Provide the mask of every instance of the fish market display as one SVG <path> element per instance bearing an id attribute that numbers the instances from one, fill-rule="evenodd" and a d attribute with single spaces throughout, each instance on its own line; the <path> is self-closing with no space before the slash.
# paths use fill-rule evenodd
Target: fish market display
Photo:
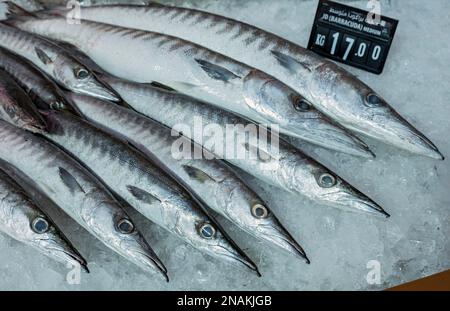
<path id="1" fill-rule="evenodd" d="M 0 1 L 0 11 L 6 10 L 7 19 L 0 22 L 0 231 L 59 262 L 80 265 L 88 272 L 87 262 L 46 214 L 46 208 L 58 209 L 110 249 L 141 268 L 157 280 L 169 280 L 167 269 L 125 210 L 130 207 L 156 225 L 148 229 L 163 228 L 187 244 L 180 247 L 156 232 L 150 238 L 164 244 L 166 260 L 202 280 L 203 266 L 191 259 L 201 255 L 206 262 L 216 259 L 218 265 L 229 263 L 260 276 L 259 268 L 246 253 L 259 258 L 258 265 L 267 267 L 265 255 L 246 245 L 244 232 L 309 263 L 309 256 L 319 257 L 318 264 L 326 262 L 316 251 L 330 246 L 318 245 L 307 254 L 277 216 L 285 212 L 290 228 L 296 226 L 306 234 L 325 233 L 329 237 L 357 219 L 367 223 L 367 236 L 355 231 L 343 231 L 358 248 L 354 250 L 336 244 L 336 254 L 348 252 L 370 261 L 360 271 L 382 252 L 401 251 L 402 240 L 397 226 L 390 231 L 375 225 L 382 220 L 370 216 L 390 216 L 380 205 L 358 189 L 366 187 L 368 181 L 379 187 L 374 193 L 387 193 L 383 180 L 371 180 L 375 176 L 382 177 L 387 168 L 373 170 L 353 186 L 337 174 L 315 159 L 322 154 L 303 148 L 314 156 L 308 156 L 287 141 L 293 139 L 332 150 L 340 169 L 369 170 L 380 160 L 357 135 L 362 134 L 412 153 L 436 159 L 445 159 L 437 147 L 390 106 L 381 96 L 360 80 L 332 62 L 274 34 L 237 20 L 193 9 L 162 5 L 145 0 L 127 1 L 120 0 L 46 1 L 15 1 L 37 11 L 27 12 L 12 1 Z M 437 163 L 427 176 L 419 176 L 424 189 L 431 189 L 429 179 L 441 173 Z M 264 189 L 299 195 L 290 200 L 263 193 Z M 316 204 L 367 215 L 343 214 L 331 209 L 321 214 Z M 420 221 L 440 230 L 434 214 Z M 377 236 L 395 244 L 388 246 L 370 238 L 375 230 Z M 240 229 L 232 240 L 223 225 Z M 314 219 L 305 214 L 307 202 L 313 204 Z M 317 266 L 310 264 L 308 273 L 315 275 Z M 338 152 L 371 159 L 348 158 Z M 286 263 L 274 254 L 278 266 Z"/>
<path id="2" fill-rule="evenodd" d="M 8 23 L 22 29 L 57 40 L 68 42 L 79 48 L 103 68 L 113 75 L 139 82 L 151 82 L 156 81 L 177 90 L 264 124 L 278 123 L 281 132 L 327 148 L 365 157 L 373 157 L 366 144 L 345 130 L 335 125 L 294 91 L 273 78 L 264 73 L 187 41 L 157 33 L 121 28 L 88 21 L 74 25 L 67 22 L 65 17 L 53 16 L 38 18 L 31 16 L 9 21 Z"/>
<path id="3" fill-rule="evenodd" d="M 232 114 L 178 93 L 167 91 L 144 84 L 129 82 L 110 77 L 103 77 L 109 83 L 133 109 L 164 124 L 172 129 L 178 124 L 186 125 L 188 129 L 182 131 L 184 135 L 200 144 L 204 141 L 202 136 L 195 135 L 195 116 L 202 116 L 203 127 L 210 126 L 220 127 L 220 141 L 225 142 L 229 141 L 226 125 L 239 125 L 233 128 L 237 137 L 246 137 L 239 147 L 246 149 L 246 154 L 241 157 L 227 157 L 227 149 L 221 144 L 213 144 L 203 143 L 204 148 L 251 174 L 270 184 L 277 186 L 290 192 L 304 195 L 312 200 L 332 206 L 357 211 L 387 214 L 382 208 L 343 180 L 338 176 L 304 154 L 280 138 L 278 146 L 274 144 L 272 137 L 268 135 L 267 142 L 260 142 L 258 133 L 251 131 L 247 131 L 245 127 L 249 122 Z"/>
<path id="4" fill-rule="evenodd" d="M 258 272 L 255 264 L 241 251 L 234 244 L 214 221 L 203 212 L 184 190 L 169 178 L 163 172 L 130 146 L 114 138 L 110 135 L 71 114 L 63 112 L 47 111 L 45 116 L 50 128 L 44 135 L 76 157 L 100 178 L 115 193 L 142 214 L 154 222 L 198 249 L 211 255 L 230 262 L 236 265 L 243 265 Z"/>
<path id="5" fill-rule="evenodd" d="M 166 270 L 164 266 L 136 228 L 132 221 L 121 207 L 99 181 L 79 164 L 65 153 L 40 137 L 0 120 L 0 160 L 13 167 L 31 184 L 51 200 L 79 224 L 107 246 L 127 259 L 149 272 L 159 271 L 166 276 Z"/>
<path id="6" fill-rule="evenodd" d="M 36 249 L 47 256 L 57 261 L 65 264 L 68 263 L 80 265 L 87 271 L 87 264 L 85 260 L 66 238 L 60 230 L 47 215 L 42 212 L 18 184 L 9 176 L 0 169 L 0 231 L 23 243 Z"/>
<path id="7" fill-rule="evenodd" d="M 57 109 L 73 109 L 72 105 L 65 97 L 62 91 L 57 84 L 31 63 L 25 59 L 3 48 L 0 48 L 0 70 L 4 70 L 9 75 L 24 89 L 37 106 L 42 105 L 44 106 L 49 105 Z"/>
<path id="8" fill-rule="evenodd" d="M 32 131 L 38 131 L 46 128 L 46 124 L 44 120 L 40 115 L 34 106 L 32 101 L 24 91 L 7 73 L 0 69 L 0 118 L 9 122 Z"/>
<path id="9" fill-rule="evenodd" d="M 181 179 L 190 189 L 197 196 L 209 207 L 222 214 L 245 231 L 258 238 L 272 243 L 296 255 L 307 259 L 304 250 L 283 227 L 276 217 L 259 196 L 240 180 L 234 172 L 220 160 L 213 159 L 213 156 L 208 156 L 209 160 L 202 158 L 197 159 L 191 158 L 173 158 L 172 153 L 172 146 L 179 137 L 172 137 L 170 129 L 129 109 L 100 100 L 82 95 L 73 94 L 68 95 L 88 119 L 123 136 L 128 140 L 133 142 L 136 146 L 149 153 L 175 175 L 177 179 Z M 191 154 L 203 154 L 208 152 L 193 142 Z M 185 143 L 191 145 L 190 141 Z"/>
<path id="10" fill-rule="evenodd" d="M 116 94 L 102 82 L 87 68 L 65 50 L 47 40 L 1 23 L 0 24 L 0 46 L 4 48 L 8 49 L 30 61 L 60 84 L 66 88 L 73 91 L 106 99 L 116 101 L 120 100 Z"/>
<path id="11" fill-rule="evenodd" d="M 344 69 L 304 48 L 272 33 L 240 21 L 198 10 L 164 5 L 153 2 L 145 6 L 122 5 L 100 6 L 83 8 L 81 14 L 84 19 L 167 34 L 191 41 L 223 54 L 261 70 L 276 78 L 296 91 L 319 110 L 347 128 L 411 152 L 437 159 L 443 159 L 442 155 L 434 144 L 399 115 L 384 99 L 368 86 Z M 202 86 L 193 81 L 192 85 L 179 86 L 180 90 L 196 94 L 195 90 Z M 228 74 L 229 79 L 235 78 L 232 70 Z M 121 34 L 125 36 L 130 32 L 124 30 Z M 216 65 L 222 65 L 214 60 L 210 60 Z M 164 40 L 160 40 L 161 44 L 169 44 Z M 21 28 L 31 30 L 30 27 L 21 26 Z M 176 44 L 170 46 L 179 48 Z"/>

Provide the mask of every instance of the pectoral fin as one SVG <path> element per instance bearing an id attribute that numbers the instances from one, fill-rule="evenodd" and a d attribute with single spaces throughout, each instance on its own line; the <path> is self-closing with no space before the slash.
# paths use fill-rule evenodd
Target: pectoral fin
<path id="1" fill-rule="evenodd" d="M 128 190 L 136 199 L 140 201 L 148 204 L 152 204 L 156 202 L 161 202 L 157 197 L 144 190 L 134 186 L 128 185 L 126 186 Z"/>
<path id="2" fill-rule="evenodd" d="M 306 64 L 302 63 L 288 55 L 282 53 L 277 51 L 271 51 L 271 52 L 279 63 L 279 64 L 287 69 L 292 73 L 296 73 L 300 71 L 307 70 L 311 72 L 313 70 Z"/>
<path id="3" fill-rule="evenodd" d="M 190 178 L 194 180 L 201 182 L 199 183 L 204 183 L 208 181 L 212 181 L 215 182 L 217 181 L 209 175 L 203 171 L 199 169 L 192 166 L 184 165 L 183 164 L 183 168 Z"/>
<path id="4" fill-rule="evenodd" d="M 265 163 L 269 162 L 273 160 L 277 160 L 273 157 L 267 152 L 256 146 L 251 145 L 248 143 L 244 143 L 243 145 L 245 149 L 249 152 L 255 157 L 261 161 Z"/>
<path id="5" fill-rule="evenodd" d="M 229 70 L 225 68 L 215 64 L 213 64 L 207 61 L 199 59 L 195 59 L 196 61 L 200 66 L 211 78 L 225 82 L 229 82 L 230 80 L 240 78 L 238 79 L 242 78 L 240 77 Z"/>
<path id="6" fill-rule="evenodd" d="M 76 192 L 80 192 L 85 193 L 84 189 L 83 189 L 74 176 L 69 173 L 68 171 L 61 167 L 59 167 L 59 175 L 64 184 L 68 187 L 72 194 Z"/>
<path id="7" fill-rule="evenodd" d="M 38 57 L 43 64 L 48 65 L 52 63 L 53 63 L 53 61 L 51 57 L 41 49 L 39 47 L 35 47 L 35 51 Z"/>

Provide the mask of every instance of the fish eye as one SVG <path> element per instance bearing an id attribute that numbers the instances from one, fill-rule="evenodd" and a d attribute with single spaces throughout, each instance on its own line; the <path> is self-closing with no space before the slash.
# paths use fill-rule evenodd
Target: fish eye
<path id="1" fill-rule="evenodd" d="M 78 68 L 76 69 L 75 70 L 75 74 L 76 78 L 82 80 L 88 78 L 90 74 L 89 71 L 83 68 Z"/>
<path id="2" fill-rule="evenodd" d="M 324 188 L 329 188 L 334 186 L 335 184 L 336 186 L 336 178 L 332 175 L 328 173 L 324 173 L 319 176 L 319 185 Z"/>
<path id="3" fill-rule="evenodd" d="M 117 224 L 117 228 L 121 234 L 131 234 L 135 229 L 134 224 L 128 219 L 124 218 L 120 220 L 119 220 Z"/>
<path id="4" fill-rule="evenodd" d="M 256 204 L 252 206 L 251 211 L 252 215 L 256 218 L 261 219 L 267 218 L 269 214 L 268 210 L 264 205 L 260 204 Z"/>
<path id="5" fill-rule="evenodd" d="M 49 223 L 45 218 L 41 217 L 37 217 L 32 221 L 31 226 L 32 230 L 36 233 L 39 234 L 43 234 L 47 232 L 50 228 L 50 224 Z"/>
<path id="6" fill-rule="evenodd" d="M 65 106 L 64 103 L 63 103 L 59 101 L 53 101 L 52 103 L 51 101 L 50 108 L 53 110 L 60 110 L 64 109 Z"/>
<path id="7" fill-rule="evenodd" d="M 296 96 L 293 100 L 294 109 L 298 111 L 305 112 L 309 111 L 311 109 L 311 105 L 309 102 L 302 98 L 298 96 Z"/>
<path id="8" fill-rule="evenodd" d="M 203 223 L 199 228 L 199 232 L 201 236 L 205 239 L 213 239 L 216 233 L 216 229 L 209 223 Z"/>
<path id="9" fill-rule="evenodd" d="M 367 106 L 372 107 L 378 107 L 383 105 L 383 101 L 378 95 L 373 93 L 369 93 L 366 97 L 365 102 Z"/>

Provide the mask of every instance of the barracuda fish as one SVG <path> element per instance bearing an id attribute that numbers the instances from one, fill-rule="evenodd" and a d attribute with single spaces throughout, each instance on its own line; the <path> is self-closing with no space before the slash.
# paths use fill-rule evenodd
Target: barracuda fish
<path id="1" fill-rule="evenodd" d="M 50 76 L 57 82 L 64 87 L 72 91 L 113 101 L 120 101 L 121 99 L 106 84 L 101 81 L 85 66 L 69 54 L 66 50 L 43 38 L 0 23 L 0 47 L 8 49 L 32 62 L 40 69 Z"/>
<path id="2" fill-rule="evenodd" d="M 3 48 L 0 48 L 0 70 L 4 70 L 9 75 L 25 90 L 32 100 L 37 106 L 48 105 L 56 109 L 65 109 L 70 110 L 80 115 L 80 113 L 65 97 L 62 90 L 48 77 L 33 64 L 22 57 Z"/>
<path id="3" fill-rule="evenodd" d="M 167 279 L 167 270 L 150 247 L 123 209 L 97 179 L 72 158 L 46 140 L 24 130 L 20 129 L 0 120 L 0 160 L 13 168 L 40 192 L 61 208 L 72 218 L 89 232 L 101 241 L 108 247 L 148 272 L 154 273 L 159 270 Z"/>
<path id="4" fill-rule="evenodd" d="M 214 154 L 266 182 L 293 193 L 303 195 L 315 201 L 335 207 L 358 211 L 388 215 L 381 207 L 325 167 L 305 155 L 280 138 L 278 147 L 269 132 L 265 141 L 260 138 L 261 133 L 250 130 L 247 126 L 252 123 L 235 115 L 184 95 L 143 84 L 130 82 L 111 77 L 102 77 L 114 88 L 133 109 L 173 129 L 177 129 L 179 125 L 186 125 L 187 129 L 181 129 L 183 135 L 193 140 Z M 202 135 L 195 135 L 194 116 L 201 116 L 203 128 L 219 128 L 219 144 L 203 141 Z M 231 137 L 242 137 L 243 141 L 233 138 L 232 142 L 234 150 L 243 149 L 245 153 L 241 155 L 237 153 L 230 157 L 227 154 L 229 145 L 223 146 L 222 144 L 230 141 L 227 125 L 235 126 Z M 211 137 L 216 137 L 217 133 L 210 133 Z M 83 112 L 82 106 L 78 103 L 78 108 Z M 88 116 L 95 119 L 91 111 Z"/>
<path id="5" fill-rule="evenodd" d="M 210 255 L 239 266 L 246 266 L 259 274 L 256 266 L 235 244 L 215 221 L 210 217 L 196 204 L 185 190 L 178 185 L 160 169 L 132 147 L 85 121 L 66 112 L 59 112 L 47 110 L 43 113 L 49 125 L 49 131 L 43 135 L 72 154 L 104 181 L 112 191 L 146 217 L 177 236 L 197 249 Z"/>
<path id="6" fill-rule="evenodd" d="M 49 257 L 64 264 L 69 263 L 79 265 L 87 272 L 89 272 L 86 261 L 65 237 L 61 231 L 47 215 L 34 203 L 26 192 L 9 176 L 0 169 L 0 230 L 14 239 L 34 248 Z"/>
<path id="7" fill-rule="evenodd" d="M 198 10 L 151 3 L 146 6 L 121 5 L 101 6 L 83 8 L 81 14 L 84 19 L 162 33 L 182 38 L 204 46 L 266 72 L 295 90 L 319 110 L 345 127 L 373 138 L 411 152 L 437 159 L 445 159 L 436 146 L 402 117 L 377 93 L 356 77 L 334 63 L 325 59 L 302 47 L 272 33 L 240 21 Z M 153 57 L 144 57 L 147 61 Z M 122 34 L 128 33 L 124 30 Z"/>
<path id="8" fill-rule="evenodd" d="M 222 161 L 208 157 L 212 160 L 179 158 L 175 159 L 172 155 L 172 146 L 179 137 L 172 137 L 170 129 L 155 121 L 145 117 L 138 113 L 120 106 L 94 98 L 72 93 L 68 95 L 71 99 L 86 116 L 90 121 L 131 142 L 151 157 L 158 163 L 163 162 L 163 164 L 177 180 L 181 180 L 189 190 L 209 207 L 221 214 L 248 233 L 259 239 L 270 242 L 293 254 L 309 261 L 303 249 L 284 228 L 273 213 L 259 196 L 253 191 Z M 193 142 L 191 154 L 203 154 L 208 152 Z"/>
<path id="9" fill-rule="evenodd" d="M 0 69 L 0 119 L 4 120 L 19 127 L 35 132 L 45 130 L 46 124 L 44 120 L 39 113 L 28 96 L 13 79 L 7 73 Z"/>
<path id="10" fill-rule="evenodd" d="M 64 41 L 74 45 L 82 50 L 100 66 L 107 69 L 113 75 L 139 82 L 148 82 L 157 81 L 177 90 L 206 101 L 260 123 L 266 124 L 277 123 L 284 134 L 293 136 L 323 147 L 364 157 L 374 157 L 367 145 L 344 129 L 334 124 L 294 91 L 273 78 L 264 73 L 197 45 L 177 38 L 155 33 L 116 27 L 104 24 L 85 21 L 78 25 L 70 25 L 62 16 L 46 16 L 41 19 L 33 16 L 24 17 L 19 20 L 8 20 L 9 23 L 19 28 L 57 40 Z"/>

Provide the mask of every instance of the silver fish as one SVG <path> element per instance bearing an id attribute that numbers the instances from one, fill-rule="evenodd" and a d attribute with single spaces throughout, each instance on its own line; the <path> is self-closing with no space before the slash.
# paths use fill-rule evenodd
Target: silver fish
<path id="1" fill-rule="evenodd" d="M 177 179 L 182 181 L 190 191 L 209 207 L 221 214 L 245 231 L 259 239 L 270 242 L 295 255 L 308 260 L 303 249 L 284 228 L 274 214 L 259 196 L 246 185 L 223 161 L 208 156 L 211 160 L 202 159 L 173 158 L 172 153 L 172 146 L 178 138 L 171 135 L 171 130 L 163 125 L 132 110 L 97 99 L 72 93 L 68 95 L 90 121 L 130 141 L 157 161 L 162 163 Z M 193 142 L 191 152 L 193 154 L 203 154 L 208 152 Z"/>
<path id="2" fill-rule="evenodd" d="M 44 103 L 58 109 L 66 109 L 71 110 L 76 113 L 80 114 L 67 99 L 62 91 L 57 84 L 41 71 L 33 64 L 22 57 L 14 53 L 3 48 L 0 48 L 0 70 L 3 70 L 11 76 L 27 93 L 37 106 L 41 105 Z"/>
<path id="3" fill-rule="evenodd" d="M 36 109 L 28 95 L 24 91 L 7 73 L 0 69 L 0 118 L 16 126 L 35 132 L 45 130 L 46 124 L 44 120 Z"/>
<path id="4" fill-rule="evenodd" d="M 66 150 L 88 167 L 92 171 L 115 193 L 143 215 L 199 250 L 217 258 L 224 260 L 239 266 L 243 265 L 259 273 L 255 264 L 242 252 L 213 219 L 206 214 L 192 199 L 186 191 L 178 185 L 160 169 L 132 147 L 85 121 L 66 112 L 47 111 L 43 113 L 49 125 L 49 131 L 43 135 Z"/>
<path id="5" fill-rule="evenodd" d="M 120 98 L 106 84 L 101 81 L 83 64 L 73 57 L 64 49 L 45 39 L 9 26 L 0 22 L 0 46 L 10 50 L 34 63 L 39 68 L 54 79 L 59 84 L 72 91 L 114 101 L 120 101 Z"/>
<path id="6" fill-rule="evenodd" d="M 84 19 L 144 30 L 158 32 L 186 39 L 243 62 L 270 74 L 296 91 L 319 110 L 348 129 L 355 131 L 411 152 L 437 159 L 444 158 L 435 145 L 403 118 L 378 94 L 355 76 L 333 63 L 296 44 L 274 34 L 246 23 L 195 9 L 161 5 L 153 2 L 146 6 L 120 5 L 109 5 L 83 8 L 81 14 Z"/>
<path id="7" fill-rule="evenodd" d="M 21 242 L 38 250 L 47 256 L 59 262 L 79 265 L 87 272 L 89 272 L 86 261 L 65 237 L 59 228 L 54 223 L 31 199 L 27 193 L 9 176 L 0 169 L 0 230 L 16 240 Z"/>
<path id="8" fill-rule="evenodd" d="M 54 16 L 40 18 L 29 16 L 8 22 L 19 28 L 57 40 L 69 42 L 82 50 L 100 66 L 107 69 L 113 75 L 139 82 L 148 82 L 157 81 L 177 90 L 232 111 L 260 123 L 266 124 L 277 123 L 283 133 L 327 148 L 365 157 L 373 157 L 366 144 L 341 127 L 335 125 L 293 90 L 262 72 L 197 45 L 177 38 L 155 33 L 116 27 L 99 23 L 84 21 L 77 25 L 69 25 L 64 17 Z M 114 53 L 108 52 L 114 49 Z"/>
<path id="9" fill-rule="evenodd" d="M 200 102 L 192 98 L 178 93 L 167 91 L 144 84 L 136 83 L 105 76 L 104 78 L 124 99 L 135 110 L 174 129 L 179 125 L 187 125 L 187 130 L 182 129 L 183 135 L 202 145 L 210 152 L 268 183 L 279 187 L 293 193 L 303 195 L 315 201 L 335 207 L 356 211 L 363 211 L 371 213 L 380 213 L 388 215 L 381 207 L 329 170 L 312 159 L 308 157 L 283 140 L 279 139 L 279 146 L 276 146 L 275 142 L 269 135 L 265 141 L 258 137 L 259 133 L 248 130 L 247 125 L 251 125 L 252 123 L 235 115 L 205 103 Z M 228 142 L 230 135 L 227 131 L 227 124 L 234 127 L 233 135 L 246 138 L 241 142 L 234 140 L 236 151 L 240 147 L 246 148 L 246 153 L 241 156 L 227 157 L 228 145 L 222 148 L 222 144 L 211 144 L 201 135 L 195 135 L 194 116 L 201 116 L 204 129 L 208 126 L 219 128 L 220 142 Z M 92 119 L 92 113 L 88 114 Z"/>
<path id="10" fill-rule="evenodd" d="M 155 273 L 155 270 L 161 272 L 167 279 L 167 271 L 154 252 L 136 228 L 132 221 L 123 209 L 97 179 L 77 162 L 62 151 L 44 139 L 24 130 L 20 129 L 0 120 L 0 160 L 20 171 L 34 187 L 62 209 L 79 224 L 108 247 L 148 272 Z"/>

